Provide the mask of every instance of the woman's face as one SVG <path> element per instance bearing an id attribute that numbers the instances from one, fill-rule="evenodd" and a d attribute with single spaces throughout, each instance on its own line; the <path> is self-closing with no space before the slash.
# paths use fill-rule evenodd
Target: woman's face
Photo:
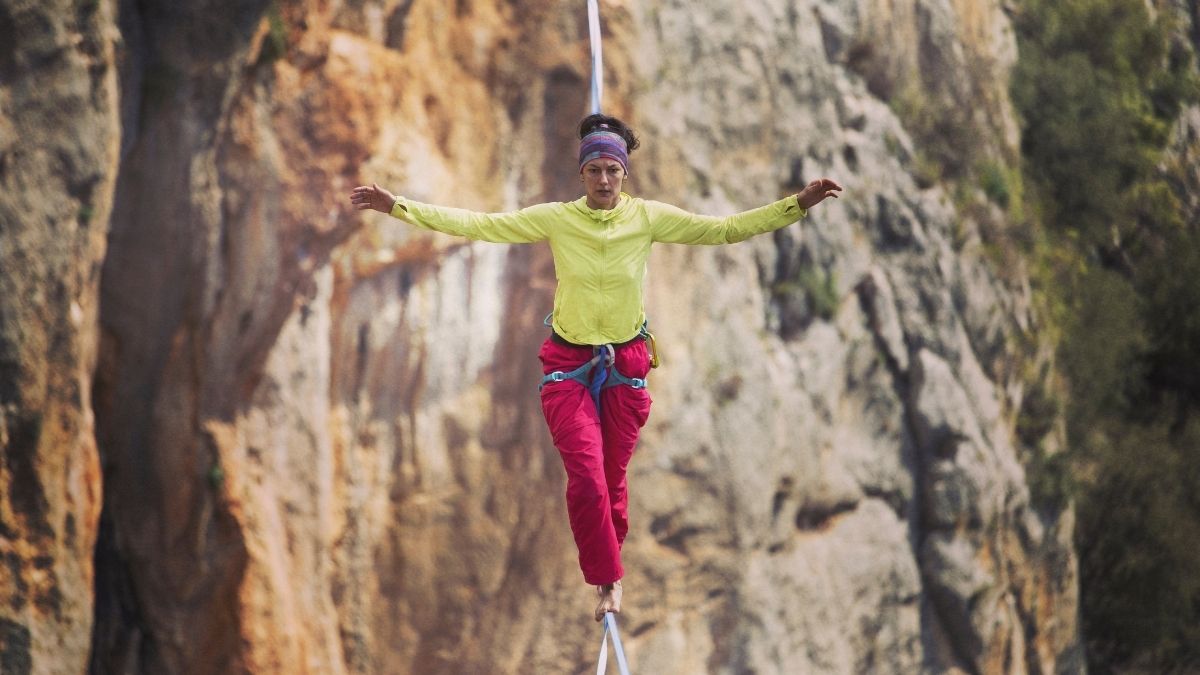
<path id="1" fill-rule="evenodd" d="M 589 208 L 606 210 L 614 208 L 618 203 L 626 175 L 620 163 L 612 159 L 603 157 L 587 162 L 581 170 L 581 175 L 585 188 Z"/>

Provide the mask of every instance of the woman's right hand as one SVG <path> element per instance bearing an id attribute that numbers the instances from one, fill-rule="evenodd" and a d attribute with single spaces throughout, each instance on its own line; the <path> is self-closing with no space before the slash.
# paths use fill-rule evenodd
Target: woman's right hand
<path id="1" fill-rule="evenodd" d="M 827 198 L 838 198 L 838 192 L 844 189 L 834 181 L 827 178 L 820 178 L 809 183 L 801 192 L 796 195 L 797 202 L 800 208 L 807 210 L 818 204 Z"/>
<path id="2" fill-rule="evenodd" d="M 372 209 L 389 214 L 397 198 L 387 190 L 374 183 L 370 186 L 359 186 L 354 188 L 351 195 L 351 202 L 354 208 L 358 210 Z"/>

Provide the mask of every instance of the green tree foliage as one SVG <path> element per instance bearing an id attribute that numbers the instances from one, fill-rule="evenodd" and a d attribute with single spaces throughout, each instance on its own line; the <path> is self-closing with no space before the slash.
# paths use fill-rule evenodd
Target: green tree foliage
<path id="1" fill-rule="evenodd" d="M 1173 121 L 1184 99 L 1191 75 L 1184 53 L 1169 59 L 1166 27 L 1150 19 L 1143 2 L 1136 0 L 1025 0 L 1018 21 L 1021 52 L 1013 87 L 1014 101 L 1024 118 L 1022 149 L 1034 183 L 1046 190 L 1049 227 L 1079 235 L 1085 245 L 1104 245 L 1112 241 L 1112 227 L 1123 229 L 1136 225 L 1123 216 L 1132 190 L 1143 190 L 1162 180 L 1156 170 Z"/>
<path id="2" fill-rule="evenodd" d="M 1141 286 L 1146 304 L 1147 327 L 1152 337 L 1152 349 L 1147 355 L 1148 380 L 1155 390 L 1170 395 L 1175 404 L 1173 427 L 1178 428 L 1187 423 L 1190 413 L 1200 409 L 1200 275 L 1200 224 L 1193 223 L 1188 227 L 1173 231 L 1163 238 L 1160 264 L 1147 265 L 1141 275 Z M 1200 463 L 1200 451 L 1192 456 Z M 1191 446 L 1199 451 L 1200 446 Z"/>
<path id="3" fill-rule="evenodd" d="M 1162 672 L 1200 669 L 1200 416 L 1200 245 L 1200 223 L 1187 219 L 1176 192 L 1183 183 L 1162 166 L 1171 128 L 1182 106 L 1197 99 L 1196 73 L 1186 41 L 1172 39 L 1169 5 L 1153 18 L 1143 0 L 1022 0 L 1016 20 L 1020 54 L 1011 92 L 1023 122 L 1024 189 L 1037 203 L 1040 246 L 1037 250 L 1039 293 L 1059 336 L 1058 367 L 1070 390 L 1064 406 L 1069 451 L 1052 463 L 1035 454 L 1031 474 L 1051 468 L 1069 473 L 1069 478 L 1034 476 L 1034 483 L 1070 490 L 1078 505 L 1077 542 L 1080 558 L 1082 616 L 1090 670 L 1101 673 L 1130 668 Z"/>
<path id="4" fill-rule="evenodd" d="M 1080 533 L 1078 543 L 1087 649 L 1092 672 L 1104 673 L 1122 667 L 1147 672 L 1195 672 L 1198 664 L 1195 645 L 1200 638 L 1196 599 L 1200 596 L 1200 576 L 1197 572 L 1196 550 L 1200 537 L 1200 521 L 1196 515 L 1200 476 L 1193 454 L 1200 439 L 1200 425 L 1192 423 L 1183 434 L 1171 432 L 1167 424 L 1133 424 L 1119 433 L 1109 432 L 1087 444 L 1099 470 L 1079 497 Z"/>

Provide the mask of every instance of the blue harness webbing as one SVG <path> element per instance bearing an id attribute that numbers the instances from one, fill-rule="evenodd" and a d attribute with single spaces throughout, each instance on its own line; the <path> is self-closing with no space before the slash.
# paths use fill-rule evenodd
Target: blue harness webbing
<path id="1" fill-rule="evenodd" d="M 607 647 L 608 637 L 611 632 L 613 642 L 613 647 L 616 654 L 618 667 L 620 675 L 629 675 L 629 669 L 617 627 L 616 616 L 611 612 L 607 612 L 604 616 L 604 631 L 598 663 L 597 675 L 605 675 L 607 668 L 608 651 Z"/>
<path id="2" fill-rule="evenodd" d="M 548 383 L 572 380 L 577 382 L 588 389 L 598 412 L 600 409 L 600 397 L 602 390 L 613 386 L 624 385 L 640 390 L 648 385 L 645 378 L 631 378 L 621 374 L 615 366 L 615 348 L 611 343 L 592 347 L 594 355 L 591 359 L 570 372 L 556 371 L 546 374 L 539 385 L 539 392 Z M 552 315 L 548 315 L 543 322 L 550 327 Z M 641 334 L 645 333 L 644 325 Z"/>

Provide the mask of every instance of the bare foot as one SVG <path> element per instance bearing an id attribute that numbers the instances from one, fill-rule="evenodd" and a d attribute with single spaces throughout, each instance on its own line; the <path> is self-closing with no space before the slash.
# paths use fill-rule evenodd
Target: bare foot
<path id="1" fill-rule="evenodd" d="M 612 584 L 603 585 L 597 587 L 597 591 L 599 598 L 599 603 L 595 611 L 595 620 L 600 623 L 603 619 L 606 612 L 620 613 L 622 597 L 623 593 L 621 581 L 618 580 Z"/>

